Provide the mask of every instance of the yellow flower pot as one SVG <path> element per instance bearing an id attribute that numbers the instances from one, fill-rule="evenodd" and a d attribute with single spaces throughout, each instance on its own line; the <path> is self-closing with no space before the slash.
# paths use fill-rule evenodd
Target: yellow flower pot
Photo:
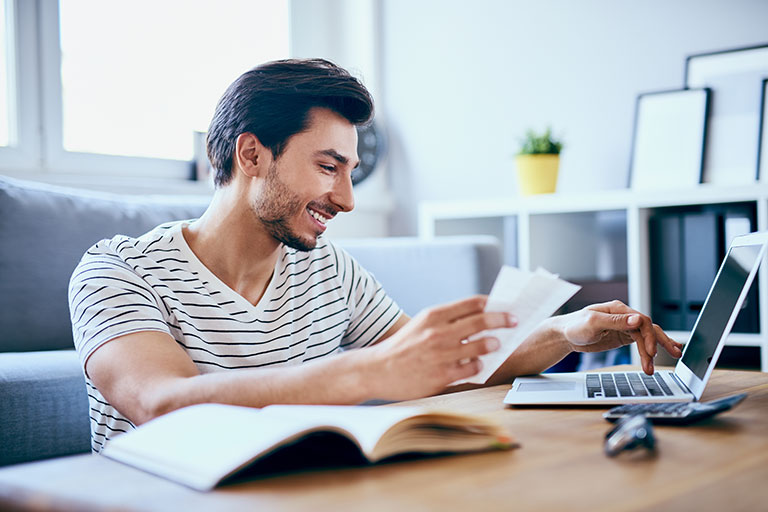
<path id="1" fill-rule="evenodd" d="M 556 188 L 559 164 L 559 155 L 553 154 L 525 154 L 516 156 L 519 188 L 522 195 L 526 196 L 540 194 L 554 193 Z"/>

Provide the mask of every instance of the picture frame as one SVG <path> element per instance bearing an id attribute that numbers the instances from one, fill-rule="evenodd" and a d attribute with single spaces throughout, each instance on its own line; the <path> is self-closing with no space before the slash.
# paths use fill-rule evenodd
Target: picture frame
<path id="1" fill-rule="evenodd" d="M 761 97 L 760 118 L 761 119 L 758 140 L 758 176 L 763 182 L 768 182 L 768 94 L 768 78 L 762 80 L 762 93 Z"/>
<path id="2" fill-rule="evenodd" d="M 639 94 L 636 102 L 635 119 L 629 172 L 631 188 L 637 190 L 668 189 L 690 188 L 701 183 L 707 135 L 707 123 L 710 92 L 708 88 L 658 91 Z"/>
<path id="3" fill-rule="evenodd" d="M 707 88 L 711 89 L 711 100 L 708 123 L 708 139 L 704 157 L 703 182 L 731 185 L 748 185 L 761 179 L 758 158 L 761 96 L 763 79 L 768 77 L 768 44 L 693 55 L 687 57 L 685 69 L 685 88 Z M 768 179 L 763 172 L 763 179 Z"/>

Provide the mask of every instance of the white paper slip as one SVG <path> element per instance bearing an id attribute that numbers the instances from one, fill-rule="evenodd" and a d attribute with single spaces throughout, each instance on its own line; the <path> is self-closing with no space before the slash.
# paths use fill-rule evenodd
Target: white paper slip
<path id="1" fill-rule="evenodd" d="M 518 324 L 515 328 L 484 331 L 475 337 L 496 337 L 502 345 L 496 352 L 480 356 L 483 366 L 482 370 L 472 377 L 455 382 L 454 384 L 465 383 L 483 384 L 536 328 L 539 324 L 550 316 L 578 291 L 581 287 L 563 280 L 541 268 L 531 272 L 508 266 L 504 266 L 497 277 L 489 296 L 485 311 L 500 311 L 513 313 L 518 318 Z"/>

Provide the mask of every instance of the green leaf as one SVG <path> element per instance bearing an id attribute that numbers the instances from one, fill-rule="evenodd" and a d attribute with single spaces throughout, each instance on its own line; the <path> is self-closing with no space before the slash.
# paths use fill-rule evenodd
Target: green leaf
<path id="1" fill-rule="evenodd" d="M 527 130 L 525 136 L 520 140 L 521 144 L 521 148 L 518 154 L 558 154 L 562 151 L 563 143 L 552 138 L 551 126 L 547 128 L 541 135 L 532 129 Z"/>

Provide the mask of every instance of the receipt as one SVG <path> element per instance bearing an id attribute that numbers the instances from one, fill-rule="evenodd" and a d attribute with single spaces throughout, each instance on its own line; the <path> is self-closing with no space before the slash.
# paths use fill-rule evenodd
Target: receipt
<path id="1" fill-rule="evenodd" d="M 454 382 L 454 384 L 467 383 L 483 384 L 496 371 L 527 337 L 531 335 L 541 322 L 549 317 L 582 287 L 563 280 L 542 268 L 538 268 L 535 272 L 525 271 L 514 267 L 504 266 L 497 277 L 489 296 L 485 311 L 493 311 L 510 312 L 518 318 L 518 326 L 511 328 L 490 330 L 479 333 L 471 338 L 494 337 L 500 340 L 501 346 L 497 351 L 479 357 L 484 366 L 479 373 L 471 377 Z"/>

